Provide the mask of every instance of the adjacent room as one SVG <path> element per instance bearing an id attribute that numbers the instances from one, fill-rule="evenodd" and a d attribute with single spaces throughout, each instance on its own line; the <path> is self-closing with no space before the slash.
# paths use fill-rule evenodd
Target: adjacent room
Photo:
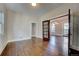
<path id="1" fill-rule="evenodd" d="M 79 56 L 79 30 L 78 32 L 79 28 L 79 22 L 78 24 L 79 20 L 78 21 L 79 17 L 79 4 L 77 3 L 0 3 L 0 55 L 3 56 L 73 56 L 71 55 L 76 56 L 74 55 Z"/>

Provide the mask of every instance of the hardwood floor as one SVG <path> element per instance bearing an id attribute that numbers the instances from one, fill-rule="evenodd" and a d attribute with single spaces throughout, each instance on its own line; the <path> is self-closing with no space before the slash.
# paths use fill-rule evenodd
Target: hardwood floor
<path id="1" fill-rule="evenodd" d="M 64 56 L 68 55 L 68 38 L 66 37 L 61 37 L 51 36 L 51 38 L 49 42 L 47 41 L 42 41 L 42 39 L 34 38 L 30 40 L 26 40 L 14 42 L 9 43 L 6 47 L 2 54 L 2 56 Z"/>

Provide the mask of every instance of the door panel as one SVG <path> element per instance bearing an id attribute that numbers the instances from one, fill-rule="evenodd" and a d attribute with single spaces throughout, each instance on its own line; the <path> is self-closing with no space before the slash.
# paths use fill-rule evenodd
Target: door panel
<path id="1" fill-rule="evenodd" d="M 43 28 L 43 40 L 45 41 L 49 41 L 50 37 L 50 20 L 47 20 L 42 22 Z"/>

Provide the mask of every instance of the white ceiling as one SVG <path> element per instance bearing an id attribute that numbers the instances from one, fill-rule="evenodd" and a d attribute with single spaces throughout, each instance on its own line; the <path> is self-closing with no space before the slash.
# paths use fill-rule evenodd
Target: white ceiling
<path id="1" fill-rule="evenodd" d="M 61 6 L 62 5 L 64 4 L 58 3 L 38 3 L 36 7 L 31 6 L 31 3 L 7 3 L 6 6 L 7 8 L 13 11 L 17 12 L 24 13 L 31 16 L 40 16 L 48 12 L 48 11 L 52 11 L 51 10 Z"/>

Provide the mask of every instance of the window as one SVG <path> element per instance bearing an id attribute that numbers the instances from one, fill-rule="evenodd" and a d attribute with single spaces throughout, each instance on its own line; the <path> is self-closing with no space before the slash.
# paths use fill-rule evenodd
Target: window
<path id="1" fill-rule="evenodd" d="M 52 32 L 55 33 L 55 24 L 53 22 L 52 27 Z"/>
<path id="2" fill-rule="evenodd" d="M 69 26 L 68 23 L 64 23 L 64 34 L 68 34 L 68 30 Z"/>
<path id="3" fill-rule="evenodd" d="M 3 34 L 4 30 L 4 13 L 0 12 L 0 34 Z"/>

